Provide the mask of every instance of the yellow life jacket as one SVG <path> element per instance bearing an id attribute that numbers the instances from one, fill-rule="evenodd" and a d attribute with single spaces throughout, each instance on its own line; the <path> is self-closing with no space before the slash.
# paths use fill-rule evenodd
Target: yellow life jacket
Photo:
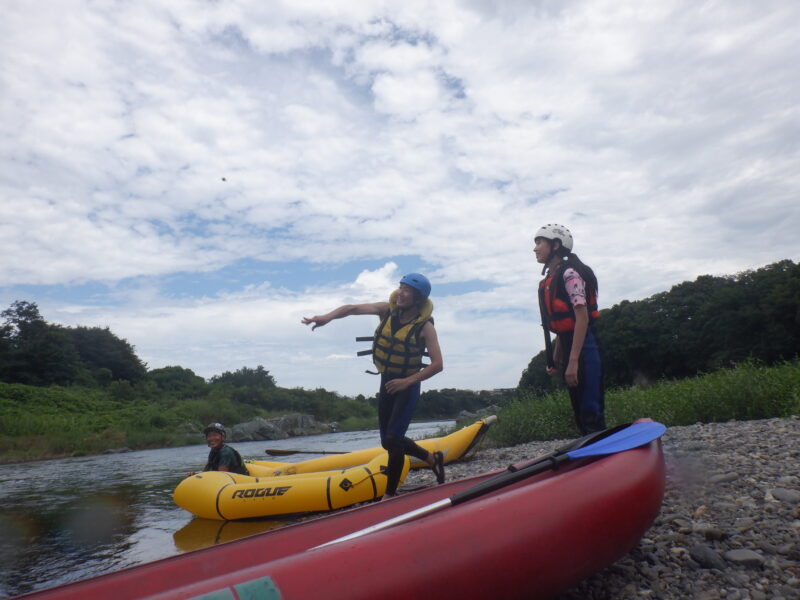
<path id="1" fill-rule="evenodd" d="M 389 312 L 376 329 L 374 334 L 372 351 L 374 363 L 379 372 L 405 377 L 418 371 L 423 368 L 422 357 L 425 351 L 424 342 L 420 339 L 419 334 L 424 324 L 432 319 L 433 304 L 429 298 L 419 308 L 420 313 L 417 318 L 408 323 L 403 325 L 393 334 L 392 329 L 392 317 L 397 311 L 396 300 L 397 290 L 390 295 L 389 303 L 390 307 Z"/>

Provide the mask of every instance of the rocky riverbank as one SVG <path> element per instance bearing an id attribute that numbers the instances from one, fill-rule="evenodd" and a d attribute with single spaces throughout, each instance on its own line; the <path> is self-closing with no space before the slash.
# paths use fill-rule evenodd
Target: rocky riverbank
<path id="1" fill-rule="evenodd" d="M 629 600 L 646 598 L 664 600 L 783 600 L 800 599 L 800 416 L 795 418 L 706 424 L 669 428 L 663 438 L 668 473 L 665 497 L 661 513 L 635 549 L 608 568 L 584 580 L 560 598 L 564 600 Z M 503 468 L 509 464 L 550 452 L 565 441 L 531 443 L 503 449 L 481 449 L 472 459 L 447 466 L 447 480 Z M 412 471 L 403 487 L 430 484 L 430 470 Z"/>
<path id="2" fill-rule="evenodd" d="M 288 414 L 268 419 L 258 417 L 250 421 L 234 425 L 228 432 L 228 441 L 235 442 L 261 441 L 287 439 L 287 438 L 335 432 L 337 427 L 336 423 L 318 423 L 312 415 L 300 414 Z"/>

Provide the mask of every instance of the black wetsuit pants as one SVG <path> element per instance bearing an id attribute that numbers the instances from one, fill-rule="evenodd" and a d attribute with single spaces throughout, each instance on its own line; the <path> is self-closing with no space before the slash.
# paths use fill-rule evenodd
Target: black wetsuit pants
<path id="1" fill-rule="evenodd" d="M 578 387 L 568 387 L 576 424 L 582 436 L 606 428 L 604 413 L 604 388 L 602 364 L 599 345 L 593 330 L 590 326 L 587 330 L 579 361 L 578 378 Z M 561 348 L 561 355 L 565 371 L 572 344 L 572 332 L 565 334 L 559 334 L 559 344 Z"/>
<path id="2" fill-rule="evenodd" d="M 395 495 L 402 472 L 405 455 L 409 455 L 421 460 L 426 461 L 428 457 L 428 452 L 405 435 L 413 416 L 420 393 L 420 383 L 415 384 L 396 394 L 389 394 L 385 389 L 385 384 L 394 377 L 382 374 L 378 408 L 379 425 L 382 445 L 388 452 L 387 485 L 386 495 Z"/>

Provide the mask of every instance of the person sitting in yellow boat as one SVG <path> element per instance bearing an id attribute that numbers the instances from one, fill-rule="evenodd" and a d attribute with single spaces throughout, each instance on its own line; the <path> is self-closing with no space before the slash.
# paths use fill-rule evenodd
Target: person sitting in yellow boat
<path id="1" fill-rule="evenodd" d="M 221 471 L 232 472 L 244 475 L 249 474 L 239 453 L 233 448 L 225 444 L 226 434 L 226 430 L 222 424 L 216 422 L 208 425 L 203 431 L 208 445 L 211 449 L 209 453 L 207 464 L 202 471 Z M 196 472 L 190 472 L 188 476 L 196 475 Z"/>
<path id="2" fill-rule="evenodd" d="M 377 315 L 381 320 L 375 332 L 372 351 L 373 361 L 381 376 L 378 411 L 381 444 L 388 451 L 387 484 L 385 496 L 395 496 L 406 454 L 427 462 L 431 467 L 439 484 L 445 480 L 442 452 L 430 453 L 406 436 L 420 393 L 421 382 L 443 370 L 443 360 L 432 318 L 433 305 L 429 298 L 431 286 L 427 278 L 419 273 L 411 273 L 402 278 L 398 289 L 392 293 L 388 302 L 343 305 L 326 314 L 303 318 L 301 323 L 312 326 L 312 330 L 325 325 L 332 320 L 354 315 Z M 431 361 L 427 366 L 421 362 L 426 349 Z"/>

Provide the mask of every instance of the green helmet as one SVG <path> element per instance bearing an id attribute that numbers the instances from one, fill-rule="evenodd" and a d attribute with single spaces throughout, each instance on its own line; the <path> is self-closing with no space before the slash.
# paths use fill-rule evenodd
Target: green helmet
<path id="1" fill-rule="evenodd" d="M 224 427 L 220 422 L 210 423 L 203 431 L 203 433 L 206 437 L 210 432 L 216 432 L 220 434 L 224 437 L 226 437 L 226 432 Z"/>

